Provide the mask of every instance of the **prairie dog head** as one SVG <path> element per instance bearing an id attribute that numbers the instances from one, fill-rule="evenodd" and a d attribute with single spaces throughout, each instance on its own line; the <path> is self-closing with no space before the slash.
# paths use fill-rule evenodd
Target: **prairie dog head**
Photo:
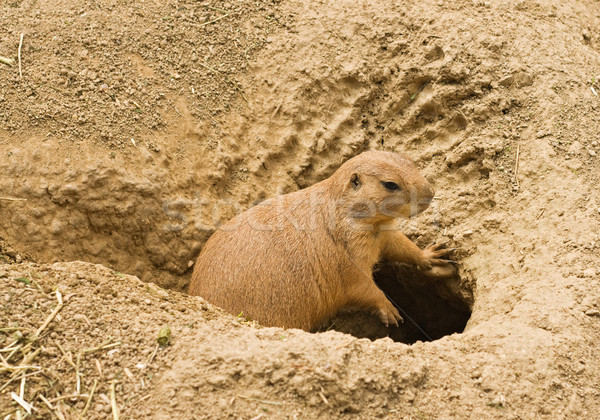
<path id="1" fill-rule="evenodd" d="M 337 186 L 341 188 L 341 200 L 346 203 L 346 214 L 357 221 L 375 224 L 391 220 L 402 216 L 407 217 L 414 216 L 427 208 L 434 196 L 434 190 L 428 181 L 421 175 L 413 162 L 407 157 L 398 153 L 379 151 L 367 151 L 345 162 L 332 177 Z"/>

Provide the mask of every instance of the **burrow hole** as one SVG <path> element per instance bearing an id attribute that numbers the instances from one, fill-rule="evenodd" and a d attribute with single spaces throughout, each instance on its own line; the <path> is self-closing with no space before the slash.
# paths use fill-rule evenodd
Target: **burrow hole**
<path id="1" fill-rule="evenodd" d="M 376 316 L 363 312 L 356 311 L 344 312 L 337 315 L 324 326 L 321 331 L 331 329 L 353 335 L 360 338 L 368 338 L 372 340 L 389 336 L 394 341 L 410 344 L 420 341 L 433 341 L 452 334 L 463 332 L 472 312 L 473 302 L 473 282 L 462 279 L 458 273 L 451 277 L 442 279 L 426 277 L 415 268 L 401 263 L 383 262 L 374 269 L 374 280 L 398 309 L 405 321 L 397 327 L 385 327 Z"/>

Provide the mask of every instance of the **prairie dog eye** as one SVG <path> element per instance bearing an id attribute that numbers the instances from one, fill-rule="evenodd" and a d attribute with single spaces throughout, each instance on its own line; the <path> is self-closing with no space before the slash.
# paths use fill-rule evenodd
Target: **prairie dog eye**
<path id="1" fill-rule="evenodd" d="M 393 182 L 389 182 L 383 181 L 380 183 L 389 191 L 396 191 L 400 190 L 400 189 L 399 185 Z"/>

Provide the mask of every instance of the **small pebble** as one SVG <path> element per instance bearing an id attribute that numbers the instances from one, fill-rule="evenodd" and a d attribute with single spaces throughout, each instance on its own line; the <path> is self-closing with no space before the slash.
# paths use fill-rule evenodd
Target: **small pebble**
<path id="1" fill-rule="evenodd" d="M 597 147 L 599 145 L 598 141 L 592 141 L 591 144 L 593 147 Z"/>
<path id="2" fill-rule="evenodd" d="M 551 135 L 551 132 L 547 131 L 545 131 L 541 130 L 537 132 L 536 135 L 537 138 L 542 138 Z"/>
<path id="3" fill-rule="evenodd" d="M 568 153 L 572 155 L 576 155 L 582 152 L 582 146 L 581 142 L 577 141 L 574 141 L 570 146 L 568 150 Z"/>
<path id="4" fill-rule="evenodd" d="M 597 155 L 596 151 L 592 150 L 594 149 L 590 149 L 589 148 L 588 153 L 591 157 L 595 157 Z"/>
<path id="5" fill-rule="evenodd" d="M 74 274 L 70 274 L 67 281 L 68 286 L 73 287 L 77 286 L 79 283 L 79 281 L 76 275 Z"/>
<path id="6" fill-rule="evenodd" d="M 228 380 L 227 376 L 221 375 L 213 375 L 215 376 L 208 377 L 206 381 L 211 385 L 215 386 L 216 387 L 222 387 L 226 385 Z"/>
<path id="7" fill-rule="evenodd" d="M 585 315 L 590 316 L 600 316 L 600 311 L 596 309 L 591 309 L 586 311 L 585 310 Z"/>
<path id="8" fill-rule="evenodd" d="M 504 395 L 500 394 L 499 396 L 495 398 L 492 402 L 493 405 L 501 407 L 504 407 L 506 403 L 506 399 Z"/>
<path id="9" fill-rule="evenodd" d="M 577 171 L 581 169 L 583 165 L 583 163 L 578 159 L 572 159 L 566 162 L 566 166 L 570 169 L 574 171 Z"/>
<path id="10" fill-rule="evenodd" d="M 49 357 L 56 357 L 59 355 L 59 351 L 58 348 L 54 347 L 43 347 L 42 350 L 42 355 Z"/>
<path id="11" fill-rule="evenodd" d="M 498 82 L 500 86 L 508 87 L 512 85 L 514 81 L 514 77 L 511 75 L 509 75 L 503 78 Z"/>

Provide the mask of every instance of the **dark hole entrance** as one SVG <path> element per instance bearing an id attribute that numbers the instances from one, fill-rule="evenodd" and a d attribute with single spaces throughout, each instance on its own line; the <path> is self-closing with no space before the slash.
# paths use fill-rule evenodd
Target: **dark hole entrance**
<path id="1" fill-rule="evenodd" d="M 383 262 L 374 270 L 374 278 L 377 284 L 384 292 L 388 298 L 398 309 L 405 321 L 398 327 L 385 327 L 376 316 L 363 312 L 348 312 L 339 314 L 328 323 L 323 330 L 332 329 L 351 334 L 360 338 L 375 339 L 389 337 L 398 342 L 409 343 L 436 340 L 444 336 L 463 331 L 470 317 L 473 304 L 473 295 L 472 282 L 461 278 L 459 274 L 449 278 L 441 279 L 425 277 L 414 268 L 400 263 Z"/>

